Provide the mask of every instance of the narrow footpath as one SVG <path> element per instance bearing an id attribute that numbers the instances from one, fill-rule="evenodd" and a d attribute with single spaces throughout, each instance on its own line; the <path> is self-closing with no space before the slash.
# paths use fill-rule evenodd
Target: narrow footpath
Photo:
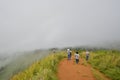
<path id="1" fill-rule="evenodd" d="M 74 58 L 73 58 L 70 60 L 65 59 L 60 62 L 58 69 L 58 76 L 59 80 L 96 80 L 92 73 L 91 68 L 92 67 L 88 65 L 84 65 L 83 61 L 81 58 L 79 64 L 76 64 L 74 60 Z"/>

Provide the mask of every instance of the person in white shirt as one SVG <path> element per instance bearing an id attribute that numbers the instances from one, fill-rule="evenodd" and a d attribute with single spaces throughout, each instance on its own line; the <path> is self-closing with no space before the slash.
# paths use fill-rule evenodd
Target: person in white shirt
<path id="1" fill-rule="evenodd" d="M 76 64 L 78 64 L 79 60 L 79 55 L 77 51 L 75 54 Z"/>
<path id="2" fill-rule="evenodd" d="M 68 59 L 69 61 L 71 59 L 70 54 L 71 50 L 70 52 L 70 49 L 67 49 Z"/>
<path id="3" fill-rule="evenodd" d="M 72 56 L 72 52 L 70 48 L 70 60 Z"/>
<path id="4" fill-rule="evenodd" d="M 89 56 L 89 51 L 86 51 L 86 59 L 88 62 Z"/>

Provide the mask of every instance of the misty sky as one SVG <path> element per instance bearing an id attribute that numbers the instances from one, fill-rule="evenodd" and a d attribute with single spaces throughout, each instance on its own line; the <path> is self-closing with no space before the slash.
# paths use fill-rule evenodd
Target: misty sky
<path id="1" fill-rule="evenodd" d="M 71 46 L 92 45 L 99 43 L 104 43 L 109 42 L 120 41 L 120 0 L 0 0 L 0 52 L 5 52 L 20 51 L 37 49 L 41 48 L 60 47 Z"/>

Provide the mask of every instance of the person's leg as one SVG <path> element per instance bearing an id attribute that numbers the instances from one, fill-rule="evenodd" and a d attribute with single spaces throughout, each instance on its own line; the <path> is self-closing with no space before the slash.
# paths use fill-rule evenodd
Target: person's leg
<path id="1" fill-rule="evenodd" d="M 68 60 L 70 60 L 70 55 L 68 55 Z"/>
<path id="2" fill-rule="evenodd" d="M 76 64 L 78 64 L 79 60 L 80 59 L 76 59 Z"/>
<path id="3" fill-rule="evenodd" d="M 86 55 L 86 59 L 87 61 L 87 57 Z"/>
<path id="4" fill-rule="evenodd" d="M 76 60 L 76 65 L 77 63 L 77 58 Z"/>
<path id="5" fill-rule="evenodd" d="M 69 59 L 69 54 L 68 56 L 68 61 Z"/>
<path id="6" fill-rule="evenodd" d="M 86 60 L 88 61 L 89 57 L 90 56 L 86 56 Z"/>
<path id="7" fill-rule="evenodd" d="M 89 56 L 87 56 L 87 61 L 89 58 Z"/>
<path id="8" fill-rule="evenodd" d="M 70 59 L 72 57 L 72 53 L 70 53 Z"/>
<path id="9" fill-rule="evenodd" d="M 77 65 L 79 63 L 79 59 L 77 59 Z"/>
<path id="10" fill-rule="evenodd" d="M 70 55 L 70 60 L 71 58 L 71 53 Z"/>

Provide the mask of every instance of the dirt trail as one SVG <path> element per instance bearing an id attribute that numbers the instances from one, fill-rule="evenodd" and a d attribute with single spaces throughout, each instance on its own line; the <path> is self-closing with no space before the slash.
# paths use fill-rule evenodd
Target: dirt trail
<path id="1" fill-rule="evenodd" d="M 74 59 L 75 58 L 71 58 L 73 59 L 68 61 L 69 60 L 65 59 L 64 60 L 60 62 L 58 70 L 58 76 L 59 80 L 96 80 L 92 73 L 91 68 L 89 65 L 85 66 L 84 64 L 83 66 L 83 61 L 81 58 L 79 64 L 75 64 Z"/>

